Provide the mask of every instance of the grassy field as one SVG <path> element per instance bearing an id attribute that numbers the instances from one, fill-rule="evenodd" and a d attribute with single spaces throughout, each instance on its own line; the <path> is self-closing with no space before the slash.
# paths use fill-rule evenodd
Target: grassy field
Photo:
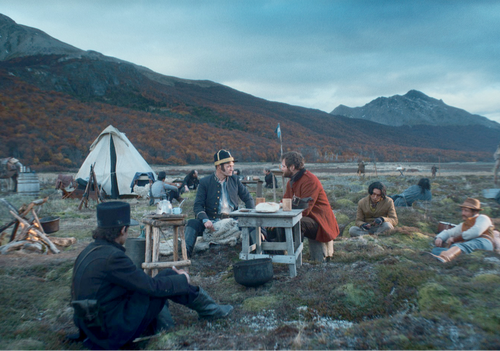
<path id="1" fill-rule="evenodd" d="M 408 173 L 403 178 L 391 169 L 386 172 L 380 163 L 377 177 L 370 171 L 365 178 L 358 178 L 350 172 L 333 172 L 331 167 L 312 168 L 322 182 L 339 223 L 345 227 L 344 234 L 335 241 L 335 256 L 325 264 L 310 261 L 306 242 L 303 267 L 298 268 L 298 277 L 290 278 L 286 265 L 274 265 L 275 276 L 271 282 L 256 288 L 246 288 L 234 282 L 232 264 L 238 261 L 240 246 L 217 246 L 196 255 L 189 269 L 193 283 L 202 286 L 218 301 L 234 305 L 235 309 L 230 318 L 213 322 L 199 321 L 195 313 L 182 306 L 170 304 L 176 325 L 172 331 L 135 345 L 137 349 L 500 349 L 500 255 L 495 252 L 476 252 L 470 255 L 461 255 L 452 263 L 442 264 L 429 255 L 439 221 L 458 223 L 460 219 L 459 205 L 469 196 L 479 198 L 486 214 L 500 225 L 500 205 L 482 196 L 483 189 L 494 188 L 491 175 L 481 170 L 477 172 L 444 172 L 432 181 L 433 201 L 429 204 L 416 204 L 410 208 L 397 208 L 399 224 L 391 234 L 349 239 L 348 230 L 355 218 L 357 202 L 366 195 L 367 185 L 376 180 L 384 181 L 390 194 L 398 193 L 427 175 L 422 172 Z M 42 187 L 40 197 L 49 196 L 40 216 L 56 215 L 61 217 L 61 228 L 54 236 L 78 238 L 78 242 L 57 255 L 49 255 L 17 253 L 0 256 L 0 349 L 83 349 L 83 344 L 66 342 L 65 335 L 74 330 L 70 305 L 70 285 L 74 258 L 91 241 L 90 231 L 95 225 L 95 205 L 90 209 L 78 210 L 79 200 L 62 200 L 61 195 L 53 190 L 55 175 L 41 175 Z M 144 199 L 130 199 L 134 219 L 154 209 Z M 3 197 L 17 207 L 32 200 L 4 192 Z M 185 212 L 191 217 L 195 192 L 186 194 Z M 0 225 L 10 220 L 7 209 L 0 207 Z M 260 175 L 261 165 L 245 168 L 249 174 Z M 174 177 L 186 174 L 186 170 L 172 168 L 170 174 Z M 265 198 L 272 200 L 272 191 L 266 189 Z M 136 227 L 131 235 L 139 235 L 140 228 Z"/>

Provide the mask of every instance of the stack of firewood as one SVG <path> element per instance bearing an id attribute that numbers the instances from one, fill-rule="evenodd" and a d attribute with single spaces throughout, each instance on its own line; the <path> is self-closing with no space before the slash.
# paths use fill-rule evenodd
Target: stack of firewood
<path id="1" fill-rule="evenodd" d="M 55 237 L 49 238 L 45 232 L 36 213 L 35 208 L 46 202 L 48 198 L 34 201 L 23 211 L 18 211 L 10 206 L 10 214 L 15 218 L 10 224 L 15 226 L 9 243 L 0 247 L 0 254 L 6 254 L 18 250 L 48 254 L 49 253 L 56 254 L 60 252 L 57 246 L 64 247 L 72 245 L 76 242 L 76 238 L 57 238 Z M 33 218 L 29 221 L 24 217 L 30 213 Z M 3 203 L 6 201 L 2 199 Z"/>

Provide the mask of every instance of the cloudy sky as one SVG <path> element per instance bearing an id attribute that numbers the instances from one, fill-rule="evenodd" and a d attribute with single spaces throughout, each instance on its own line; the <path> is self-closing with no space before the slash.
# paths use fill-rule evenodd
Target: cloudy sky
<path id="1" fill-rule="evenodd" d="M 319 109 L 330 113 L 339 103 L 351 107 L 361 106 L 380 96 L 402 95 L 413 88 L 446 103 L 500 122 L 500 1 L 490 0 L 371 0 L 274 0 L 56 0 L 0 0 L 0 12 L 20 24 L 37 28 L 62 41 L 85 50 L 93 50 L 147 67 L 162 74 L 189 79 L 207 79 L 268 100 Z"/>

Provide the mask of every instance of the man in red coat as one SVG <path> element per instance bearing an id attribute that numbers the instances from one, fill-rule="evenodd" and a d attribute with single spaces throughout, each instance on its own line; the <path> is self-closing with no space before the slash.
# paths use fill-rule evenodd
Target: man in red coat
<path id="1" fill-rule="evenodd" d="M 281 168 L 285 177 L 291 178 L 286 187 L 284 198 L 292 198 L 296 197 L 301 198 L 312 198 L 307 207 L 302 213 L 301 226 L 302 238 L 306 237 L 321 242 L 325 243 L 334 239 L 338 236 L 339 232 L 337 221 L 331 208 L 326 194 L 321 183 L 317 177 L 309 171 L 304 168 L 304 157 L 299 153 L 293 151 L 283 154 Z"/>

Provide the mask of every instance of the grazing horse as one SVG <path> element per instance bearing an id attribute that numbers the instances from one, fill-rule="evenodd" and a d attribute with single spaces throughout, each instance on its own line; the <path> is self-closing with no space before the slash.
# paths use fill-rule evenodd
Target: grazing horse
<path id="1" fill-rule="evenodd" d="M 9 158 L 4 158 L 0 159 L 0 179 L 6 180 L 7 184 L 7 190 L 11 190 L 17 193 L 17 183 L 18 185 L 17 179 L 21 171 L 22 165 L 17 159 L 12 157 L 7 157 Z"/>

